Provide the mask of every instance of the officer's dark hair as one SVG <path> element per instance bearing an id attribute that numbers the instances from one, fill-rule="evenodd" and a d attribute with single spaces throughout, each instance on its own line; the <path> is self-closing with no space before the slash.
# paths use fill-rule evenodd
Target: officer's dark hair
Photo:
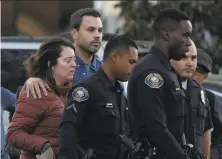
<path id="1" fill-rule="evenodd" d="M 54 89 L 56 84 L 55 80 L 52 75 L 52 66 L 56 65 L 63 49 L 63 47 L 69 47 L 74 50 L 74 47 L 72 43 L 66 39 L 57 37 L 55 37 L 44 41 L 41 45 L 40 47 L 35 54 L 31 55 L 31 56 L 27 61 L 27 70 L 29 70 L 29 73 L 31 77 L 35 77 L 43 79 L 44 81 L 48 83 L 51 88 Z"/>
<path id="2" fill-rule="evenodd" d="M 79 30 L 80 26 L 82 22 L 83 16 L 90 16 L 97 17 L 101 18 L 101 14 L 96 10 L 92 8 L 82 8 L 84 9 L 80 9 L 73 13 L 70 18 L 70 29 L 74 29 Z"/>
<path id="3" fill-rule="evenodd" d="M 138 47 L 134 40 L 129 37 L 125 35 L 113 35 L 109 40 L 106 45 L 104 50 L 103 61 L 104 61 L 110 56 L 112 52 L 122 50 L 122 49 L 129 50 L 131 46 L 132 47 L 136 48 L 138 51 Z"/>
<path id="4" fill-rule="evenodd" d="M 189 16 L 182 12 L 182 11 L 176 9 L 170 8 L 165 9 L 161 10 L 155 19 L 152 26 L 155 36 L 159 36 L 165 30 L 174 30 L 176 29 L 179 22 L 183 20 L 190 20 Z"/>

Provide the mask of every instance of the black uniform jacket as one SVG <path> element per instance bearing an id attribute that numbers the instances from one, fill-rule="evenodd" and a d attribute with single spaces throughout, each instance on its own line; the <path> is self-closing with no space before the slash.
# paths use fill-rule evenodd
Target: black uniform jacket
<path id="1" fill-rule="evenodd" d="M 75 85 L 73 87 L 69 92 L 68 98 L 68 102 L 65 109 L 63 117 L 63 121 L 61 125 L 60 137 L 61 143 L 61 148 L 59 154 L 59 158 L 71 159 L 76 159 L 79 154 L 77 148 L 77 144 L 81 146 L 83 149 L 88 150 L 89 148 L 94 150 L 94 155 L 96 155 L 97 159 L 104 158 L 108 159 L 119 158 L 121 150 L 121 145 L 117 138 L 117 134 L 123 134 L 128 135 L 128 130 L 129 128 L 127 124 L 128 113 L 127 112 L 127 101 L 123 93 L 123 89 L 118 81 L 114 84 L 110 81 L 108 77 L 105 73 L 102 68 L 95 74 L 88 78 L 83 79 Z"/>
<path id="2" fill-rule="evenodd" d="M 201 149 L 202 137 L 205 132 L 213 128 L 213 125 L 211 117 L 210 106 L 206 95 L 204 90 L 196 81 L 192 79 L 188 79 L 187 82 L 187 90 L 185 90 L 186 97 L 185 114 L 185 134 L 187 141 L 187 143 L 189 143 L 193 144 L 195 148 L 198 153 L 202 154 Z"/>
<path id="3" fill-rule="evenodd" d="M 182 137 L 184 126 L 184 104 L 185 100 L 183 92 L 181 88 L 181 84 L 173 70 L 168 57 L 158 49 L 156 47 L 152 47 L 149 54 L 144 57 L 134 68 L 129 81 L 128 86 L 128 90 L 127 94 L 128 98 L 130 112 L 132 112 L 133 122 L 133 129 L 135 136 L 143 136 L 148 138 L 152 144 L 158 148 L 158 158 L 162 158 L 166 157 L 170 159 L 183 159 L 188 157 L 183 151 L 180 145 Z"/>

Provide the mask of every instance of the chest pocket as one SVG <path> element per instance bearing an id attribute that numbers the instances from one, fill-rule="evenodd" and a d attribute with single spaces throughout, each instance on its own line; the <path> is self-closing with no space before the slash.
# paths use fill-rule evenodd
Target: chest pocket
<path id="1" fill-rule="evenodd" d="M 94 111 L 93 116 L 92 114 L 88 121 L 88 126 L 90 127 L 90 131 L 97 133 L 100 133 L 108 135 L 115 135 L 119 133 L 120 129 L 120 114 L 119 110 L 114 107 L 114 105 L 107 105 L 107 103 L 97 103 L 97 107 Z"/>
<path id="2" fill-rule="evenodd" d="M 171 82 L 170 90 L 167 98 L 171 98 L 171 100 L 169 99 L 166 99 L 167 105 L 169 100 L 170 101 L 171 101 L 170 106 L 169 110 L 167 110 L 170 117 L 183 117 L 184 113 L 184 105 L 185 99 L 183 90 L 182 90 L 179 82 L 177 77 L 175 73 L 171 72 L 170 71 L 169 75 Z"/>
<path id="3" fill-rule="evenodd" d="M 184 115 L 184 105 L 185 99 L 184 94 L 182 90 L 172 90 L 172 98 L 173 98 L 170 108 L 169 115 L 172 117 L 183 117 Z"/>
<path id="4" fill-rule="evenodd" d="M 196 128 L 197 134 L 201 135 L 203 134 L 205 129 L 206 121 L 208 110 L 208 102 L 206 100 L 204 92 L 198 88 L 199 89 L 190 89 L 190 90 L 189 94 L 191 99 L 190 103 L 191 107 L 191 114 L 193 114 L 192 117 L 192 121 L 190 121 L 196 125 Z"/>
<path id="5" fill-rule="evenodd" d="M 204 133 L 205 129 L 207 115 L 207 111 L 208 107 L 206 104 L 200 103 L 197 105 L 196 111 L 197 109 L 196 113 L 197 117 L 196 124 L 197 133 L 200 135 L 202 135 Z"/>

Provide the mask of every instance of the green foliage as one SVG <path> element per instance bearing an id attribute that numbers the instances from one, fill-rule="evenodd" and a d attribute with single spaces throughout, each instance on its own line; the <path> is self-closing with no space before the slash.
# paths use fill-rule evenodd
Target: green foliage
<path id="1" fill-rule="evenodd" d="M 213 59 L 214 63 L 222 66 L 221 62 L 222 58 L 222 1 L 179 1 L 181 2 L 175 1 L 158 1 L 158 3 L 154 5 L 153 4 L 154 1 L 144 0 L 127 0 L 121 1 L 115 5 L 115 8 L 120 8 L 121 10 L 119 17 L 124 19 L 125 23 L 122 27 L 118 29 L 122 32 L 132 37 L 136 40 L 146 40 L 153 41 L 153 33 L 151 28 L 152 22 L 155 17 L 159 11 L 165 8 L 175 8 L 180 10 L 186 13 L 191 17 L 193 26 L 193 32 L 192 39 L 195 43 L 197 47 L 203 49 L 210 54 Z M 206 38 L 209 34 L 211 38 Z"/>
<path id="2" fill-rule="evenodd" d="M 187 13 L 191 17 L 193 22 L 197 22 L 202 25 L 212 33 L 218 35 L 222 35 L 222 20 L 221 16 L 222 10 L 222 2 L 215 3 L 214 1 L 202 2 L 194 1 L 186 2 L 188 1 L 183 2 L 167 1 L 161 1 L 154 5 L 148 0 L 128 0 L 122 1 L 115 5 L 115 8 L 122 8 L 119 17 L 125 18 L 125 25 L 121 28 L 124 32 L 129 34 L 139 40 L 148 40 L 152 39 L 151 25 L 153 19 L 160 10 L 166 8 L 176 8 L 181 10 Z"/>

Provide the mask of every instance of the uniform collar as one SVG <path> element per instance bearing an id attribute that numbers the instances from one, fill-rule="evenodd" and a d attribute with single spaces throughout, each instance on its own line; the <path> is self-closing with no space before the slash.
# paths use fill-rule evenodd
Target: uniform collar
<path id="1" fill-rule="evenodd" d="M 153 45 L 150 51 L 150 53 L 151 53 L 155 56 L 159 58 L 157 59 L 161 59 L 160 60 L 165 66 L 168 70 L 172 70 L 172 68 L 169 58 L 159 49 L 154 46 Z"/>
<path id="2" fill-rule="evenodd" d="M 181 82 L 182 86 L 183 89 L 186 90 L 187 90 L 188 85 L 187 84 L 187 80 Z"/>
<path id="3" fill-rule="evenodd" d="M 91 66 L 94 68 L 97 68 L 97 62 L 98 60 L 96 56 L 94 54 L 91 62 Z M 77 55 L 76 57 L 76 64 L 79 65 L 85 65 L 85 64 Z"/>
<path id="4" fill-rule="evenodd" d="M 109 88 L 114 86 L 112 82 L 104 71 L 102 67 L 100 68 L 99 69 L 97 73 L 100 79 L 101 81 L 102 79 L 103 84 L 104 82 L 105 88 Z"/>
<path id="5" fill-rule="evenodd" d="M 199 88 L 200 87 L 198 83 L 194 80 L 190 78 L 189 80 L 188 78 L 188 89 L 190 87 L 194 87 Z"/>
<path id="6" fill-rule="evenodd" d="M 106 89 L 113 88 L 120 88 L 118 89 L 123 90 L 123 88 L 118 80 L 117 82 L 116 80 L 115 84 L 114 86 L 112 82 L 104 71 L 102 67 L 100 68 L 99 69 L 97 73 L 98 74 L 100 81 L 101 79 L 104 84 L 104 86 Z"/>

